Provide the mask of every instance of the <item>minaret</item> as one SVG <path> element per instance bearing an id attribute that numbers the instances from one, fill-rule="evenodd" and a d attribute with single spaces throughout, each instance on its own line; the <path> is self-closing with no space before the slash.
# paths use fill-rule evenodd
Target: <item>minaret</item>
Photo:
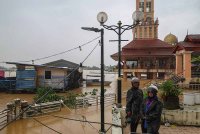
<path id="1" fill-rule="evenodd" d="M 137 26 L 133 29 L 133 39 L 157 39 L 158 37 L 158 20 L 157 18 L 154 22 L 154 0 L 136 0 L 136 11 L 142 11 L 144 14 L 144 20 Z"/>

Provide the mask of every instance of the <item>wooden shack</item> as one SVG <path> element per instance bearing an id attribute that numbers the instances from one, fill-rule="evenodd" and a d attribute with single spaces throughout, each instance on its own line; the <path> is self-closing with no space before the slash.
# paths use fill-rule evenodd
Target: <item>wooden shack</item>
<path id="1" fill-rule="evenodd" d="M 0 78 L 4 78 L 5 76 L 5 71 L 4 70 L 0 70 Z"/>
<path id="2" fill-rule="evenodd" d="M 32 91 L 35 89 L 39 87 L 50 87 L 54 89 L 65 90 L 66 90 L 79 87 L 80 86 L 80 82 L 81 75 L 77 70 L 73 72 L 70 76 L 67 75 L 75 69 L 75 68 L 79 66 L 78 64 L 74 63 L 64 60 L 59 60 L 55 61 L 48 63 L 42 65 L 28 64 L 13 62 L 7 62 L 7 64 L 15 64 L 17 68 L 16 75 L 16 90 L 25 90 Z"/>

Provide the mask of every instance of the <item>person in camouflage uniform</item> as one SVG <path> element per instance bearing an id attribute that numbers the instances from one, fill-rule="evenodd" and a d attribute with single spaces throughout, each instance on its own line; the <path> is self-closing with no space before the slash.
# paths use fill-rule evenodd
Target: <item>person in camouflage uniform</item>
<path id="1" fill-rule="evenodd" d="M 127 119 L 127 123 L 130 123 L 130 131 L 132 132 L 136 132 L 137 128 L 140 118 L 140 107 L 143 100 L 143 93 L 141 89 L 139 89 L 139 79 L 137 77 L 133 77 L 131 82 L 132 86 L 131 89 L 128 90 L 126 100 L 126 109 Z"/>
<path id="2" fill-rule="evenodd" d="M 157 96 L 157 92 L 158 88 L 156 86 L 152 85 L 147 89 L 148 96 L 143 102 L 141 106 L 140 112 L 142 121 L 141 124 L 142 129 L 142 133 L 159 134 L 159 132 L 158 132 L 160 127 L 161 119 L 162 109 L 163 107 L 162 103 L 158 100 Z"/>

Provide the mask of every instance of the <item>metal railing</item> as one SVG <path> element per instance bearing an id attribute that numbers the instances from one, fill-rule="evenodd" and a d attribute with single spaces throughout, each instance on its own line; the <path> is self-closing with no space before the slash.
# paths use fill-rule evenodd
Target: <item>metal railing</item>
<path id="1" fill-rule="evenodd" d="M 186 84 L 182 83 L 177 85 L 179 86 L 179 87 L 183 89 L 196 90 L 200 91 L 200 84 Z"/>
<path id="2" fill-rule="evenodd" d="M 16 88 L 16 80 L 0 80 L 0 90 L 14 89 Z"/>
<path id="3" fill-rule="evenodd" d="M 59 101 L 52 101 L 54 102 L 50 102 L 35 104 L 35 105 L 30 107 L 30 109 L 26 112 L 26 116 L 29 117 L 35 116 L 47 113 L 55 112 L 56 111 L 60 111 L 61 109 L 61 102 Z"/>
<path id="4" fill-rule="evenodd" d="M 0 111 L 0 129 L 4 127 L 7 123 L 8 122 L 7 118 L 9 110 L 7 109 L 3 109 L 5 110 Z"/>
<path id="5" fill-rule="evenodd" d="M 92 106 L 96 106 L 100 105 L 101 101 L 100 103 L 100 97 L 102 96 L 98 95 L 95 95 L 97 96 L 92 95 L 92 96 L 81 97 L 77 97 L 76 100 L 76 108 L 85 107 Z M 108 104 L 109 103 L 115 103 L 116 99 L 116 95 L 115 93 L 111 93 L 109 94 L 105 94 L 104 97 L 104 103 Z"/>

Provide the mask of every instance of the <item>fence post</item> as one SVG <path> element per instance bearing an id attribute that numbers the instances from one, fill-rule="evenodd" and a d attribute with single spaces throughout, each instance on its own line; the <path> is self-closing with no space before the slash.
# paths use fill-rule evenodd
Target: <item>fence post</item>
<path id="1" fill-rule="evenodd" d="M 96 103 L 98 107 L 98 95 L 96 95 Z"/>
<path id="2" fill-rule="evenodd" d="M 17 119 L 19 119 L 18 115 L 19 117 L 20 111 L 21 107 L 20 109 L 21 105 L 20 106 L 21 100 L 18 98 L 16 99 L 14 99 L 15 111 L 15 117 L 18 117 Z"/>
<path id="3" fill-rule="evenodd" d="M 84 107 L 85 108 L 87 104 L 87 98 L 85 97 L 83 97 L 83 101 Z"/>
<path id="4" fill-rule="evenodd" d="M 7 122 L 9 122 L 13 120 L 13 116 L 14 104 L 12 103 L 7 103 L 7 110 L 8 108 L 7 117 Z"/>
<path id="5" fill-rule="evenodd" d="M 21 111 L 24 111 L 28 106 L 28 102 L 24 100 L 22 101 L 21 102 Z M 22 112 L 24 113 L 19 117 L 22 118 L 26 118 L 26 112 Z"/>
<path id="6" fill-rule="evenodd" d="M 77 99 L 75 99 L 75 113 L 77 109 Z"/>

